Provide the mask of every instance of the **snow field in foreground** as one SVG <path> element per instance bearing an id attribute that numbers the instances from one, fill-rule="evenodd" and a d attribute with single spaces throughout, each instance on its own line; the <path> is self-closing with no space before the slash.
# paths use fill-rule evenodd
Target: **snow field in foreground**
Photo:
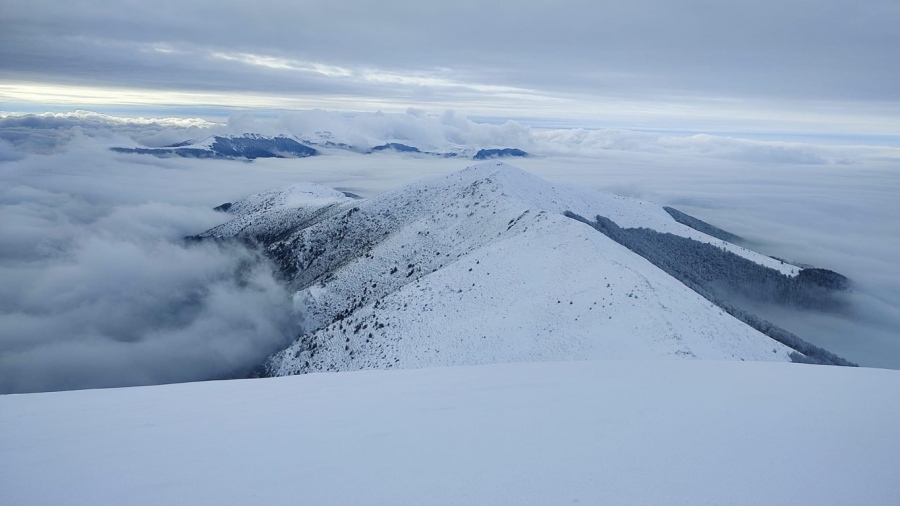
<path id="1" fill-rule="evenodd" d="M 900 439 L 895 435 L 900 416 L 900 371 L 787 364 L 696 361 L 613 361 L 498 365 L 394 371 L 370 371 L 120 389 L 0 396 L 0 487 L 6 504 L 192 504 L 386 504 L 897 504 L 900 499 Z"/>

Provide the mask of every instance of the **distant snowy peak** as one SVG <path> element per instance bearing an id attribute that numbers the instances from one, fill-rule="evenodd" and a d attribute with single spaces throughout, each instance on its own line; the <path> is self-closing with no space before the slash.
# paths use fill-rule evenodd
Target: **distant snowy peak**
<path id="1" fill-rule="evenodd" d="M 114 152 L 138 154 L 148 154 L 160 157 L 173 157 L 252 160 L 259 158 L 303 158 L 321 154 L 319 150 L 343 150 L 362 154 L 397 153 L 448 158 L 456 157 L 483 160 L 498 158 L 525 157 L 530 156 L 527 152 L 520 149 L 455 145 L 446 145 L 442 147 L 414 145 L 408 141 L 390 140 L 348 141 L 339 141 L 329 132 L 318 132 L 314 135 L 298 136 L 269 136 L 251 133 L 235 136 L 216 135 L 201 139 L 192 139 L 161 147 L 117 147 L 109 148 Z"/>
<path id="2" fill-rule="evenodd" d="M 480 149 L 472 158 L 476 160 L 485 160 L 499 158 L 528 157 L 528 153 L 522 150 L 515 148 L 502 148 L 498 149 Z"/>
<path id="3" fill-rule="evenodd" d="M 366 200 L 352 200 L 319 187 L 299 186 L 258 195 L 232 205 L 236 220 L 206 232 L 203 237 L 236 237 L 261 243 L 295 293 L 294 302 L 306 325 L 294 343 L 268 360 L 265 373 L 277 375 L 314 371 L 580 359 L 701 358 L 723 360 L 795 360 L 825 363 L 846 362 L 730 305 L 721 286 L 743 288 L 741 295 L 771 297 L 822 296 L 802 278 L 782 271 L 780 262 L 724 242 L 680 223 L 655 204 L 566 185 L 551 184 L 502 162 L 485 162 L 446 176 L 425 179 Z"/>
<path id="4" fill-rule="evenodd" d="M 299 183 L 285 187 L 266 191 L 240 200 L 232 204 L 228 210 L 229 213 L 238 216 L 254 213 L 260 213 L 268 210 L 275 209 L 306 207 L 314 207 L 332 203 L 336 201 L 350 200 L 341 192 L 325 186 L 313 183 Z"/>
<path id="5" fill-rule="evenodd" d="M 330 131 L 318 131 L 311 133 L 293 136 L 292 138 L 303 144 L 311 146 L 323 151 L 333 150 L 354 152 L 368 155 L 382 153 L 402 154 L 446 158 L 466 158 L 474 160 L 485 160 L 501 158 L 529 157 L 530 153 L 518 148 L 501 146 L 446 142 L 435 144 L 405 137 L 381 136 L 368 136 L 352 132 L 338 133 Z M 265 137 L 254 134 L 244 134 L 248 136 Z"/>
<path id="6" fill-rule="evenodd" d="M 319 154 L 317 150 L 303 144 L 292 138 L 284 136 L 271 137 L 255 134 L 245 134 L 240 136 L 214 136 L 201 140 L 190 140 L 159 148 L 135 148 L 113 147 L 112 151 L 124 153 L 148 154 L 160 157 L 174 157 L 228 159 L 244 159 L 251 160 L 259 158 L 300 158 L 312 156 Z"/>
<path id="7" fill-rule="evenodd" d="M 385 151 L 401 153 L 409 153 L 435 156 L 447 158 L 456 157 L 463 157 L 470 158 L 474 160 L 485 160 L 503 158 L 529 157 L 530 154 L 520 149 L 514 148 L 488 148 L 480 149 L 472 147 L 457 146 L 441 148 L 431 148 L 421 149 L 417 147 L 397 142 L 391 142 L 375 146 L 368 150 L 366 154 L 375 153 Z"/>

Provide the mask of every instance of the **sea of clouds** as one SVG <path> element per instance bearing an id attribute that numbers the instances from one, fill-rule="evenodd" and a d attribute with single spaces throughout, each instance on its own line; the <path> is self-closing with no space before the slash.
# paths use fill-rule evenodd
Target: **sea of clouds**
<path id="1" fill-rule="evenodd" d="M 422 148 L 445 148 L 449 146 L 516 147 L 537 155 L 512 162 L 548 180 L 574 183 L 673 206 L 747 238 L 764 253 L 841 272 L 855 281 L 851 309 L 841 314 L 802 312 L 774 307 L 757 308 L 760 313 L 804 338 L 864 365 L 900 368 L 900 223 L 900 150 L 891 147 L 772 142 L 705 135 L 675 135 L 620 130 L 536 129 L 514 122 L 495 124 L 477 122 L 452 111 L 434 115 L 411 109 L 407 114 L 342 114 L 310 110 L 263 121 L 243 114 L 221 123 L 192 119 L 127 119 L 86 112 L 0 116 L 0 393 L 148 384 L 243 376 L 302 329 L 302 308 L 293 308 L 266 261 L 246 249 L 209 244 L 188 244 L 181 240 L 227 220 L 211 207 L 274 187 L 306 180 L 369 196 L 424 176 L 452 172 L 471 163 L 461 159 L 391 154 L 364 155 L 345 151 L 327 151 L 324 156 L 303 159 L 236 161 L 166 158 L 110 152 L 111 146 L 160 146 L 217 135 L 251 133 L 326 138 L 364 148 L 394 140 Z"/>

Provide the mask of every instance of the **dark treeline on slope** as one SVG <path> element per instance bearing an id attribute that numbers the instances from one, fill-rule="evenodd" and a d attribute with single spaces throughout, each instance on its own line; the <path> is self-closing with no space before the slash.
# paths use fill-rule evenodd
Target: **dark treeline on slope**
<path id="1" fill-rule="evenodd" d="M 823 349 L 806 342 L 797 336 L 733 305 L 729 299 L 736 295 L 756 300 L 773 302 L 823 310 L 834 310 L 843 307 L 840 299 L 834 296 L 834 290 L 847 289 L 847 279 L 838 274 L 822 269 L 803 269 L 797 277 L 787 276 L 713 245 L 674 235 L 644 228 L 622 228 L 607 218 L 598 215 L 593 222 L 575 213 L 565 212 L 566 216 L 587 224 L 646 259 L 728 313 L 766 335 L 797 351 L 790 357 L 796 362 L 851 366 L 856 365 Z"/>
<path id="2" fill-rule="evenodd" d="M 666 206 L 662 208 L 677 222 L 716 238 L 735 244 L 743 243 L 743 238 L 714 226 L 671 207 Z"/>
<path id="3" fill-rule="evenodd" d="M 796 278 L 779 279 L 779 283 L 783 283 L 781 302 L 795 303 L 807 308 L 828 310 L 833 309 L 835 304 L 840 305 L 840 302 L 833 297 L 833 291 L 847 290 L 850 286 L 849 278 L 830 270 L 808 267 L 804 267 Z M 670 207 L 662 208 L 678 222 L 711 236 L 735 244 L 744 242 L 743 238 Z M 805 296 L 797 296 L 799 291 L 806 291 Z"/>
<path id="4" fill-rule="evenodd" d="M 836 311 L 846 307 L 846 301 L 836 294 L 849 288 L 849 281 L 841 275 L 828 270 L 811 268 L 801 269 L 797 276 L 789 276 L 735 254 L 723 248 L 676 235 L 643 228 L 622 228 L 607 218 L 599 216 L 592 226 L 659 266 L 678 273 L 680 278 L 684 278 L 723 298 L 731 294 L 737 294 L 752 300 L 824 311 Z"/>

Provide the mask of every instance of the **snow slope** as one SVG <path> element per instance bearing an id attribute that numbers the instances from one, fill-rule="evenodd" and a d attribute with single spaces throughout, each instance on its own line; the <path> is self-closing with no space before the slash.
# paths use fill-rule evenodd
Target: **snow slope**
<path id="1" fill-rule="evenodd" d="M 205 234 L 220 237 L 245 233 L 247 221 L 266 224 L 269 254 L 280 266 L 294 291 L 295 309 L 304 316 L 304 335 L 267 363 L 268 374 L 280 375 L 321 370 L 344 370 L 545 360 L 676 357 L 734 360 L 787 360 L 792 350 L 731 317 L 653 265 L 587 225 L 561 215 L 565 210 L 586 216 L 604 215 L 625 227 L 646 227 L 718 244 L 723 242 L 680 224 L 657 205 L 580 188 L 548 183 L 504 163 L 486 162 L 444 177 L 424 180 L 364 201 L 343 202 L 335 198 L 325 214 L 301 200 L 294 218 L 288 205 L 277 207 L 277 218 L 266 222 L 266 196 L 249 199 L 252 219 L 241 217 Z M 766 265 L 781 267 L 781 262 L 738 248 L 742 255 Z"/>
<path id="2" fill-rule="evenodd" d="M 614 361 L 499 365 L 395 371 L 375 371 L 119 389 L 0 396 L 0 492 L 4 504 L 21 506 L 54 504 L 203 505 L 256 504 L 366 505 L 737 504 L 895 505 L 900 503 L 900 439 L 895 435 L 900 419 L 900 371 L 791 364 L 696 361 Z"/>
<path id="3" fill-rule="evenodd" d="M 259 193 L 230 204 L 225 212 L 233 216 L 232 220 L 205 232 L 197 237 L 253 239 L 262 240 L 273 238 L 286 231 L 305 226 L 340 209 L 340 205 L 355 201 L 341 192 L 324 186 L 312 183 L 300 183 L 289 186 Z"/>

